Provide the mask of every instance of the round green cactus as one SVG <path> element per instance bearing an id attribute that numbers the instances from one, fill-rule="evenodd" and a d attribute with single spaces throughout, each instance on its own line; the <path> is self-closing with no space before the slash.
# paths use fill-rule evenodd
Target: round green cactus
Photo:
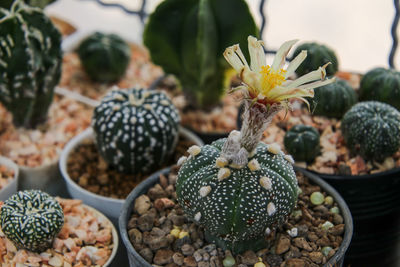
<path id="1" fill-rule="evenodd" d="M 335 82 L 318 88 L 314 90 L 315 94 L 314 99 L 311 103 L 311 109 L 315 115 L 325 116 L 329 118 L 334 118 L 341 119 L 345 112 L 352 106 L 357 103 L 357 96 L 354 90 L 347 82 L 343 80 L 337 79 Z"/>
<path id="2" fill-rule="evenodd" d="M 319 66 L 324 65 L 330 62 L 331 64 L 326 67 L 326 74 L 329 76 L 334 75 L 338 70 L 338 60 L 333 50 L 324 45 L 321 45 L 317 43 L 311 42 L 313 43 L 305 43 L 297 47 L 293 55 L 294 59 L 301 51 L 306 50 L 307 52 L 307 57 L 297 69 L 296 73 L 299 77 L 314 70 L 318 68 Z"/>
<path id="3" fill-rule="evenodd" d="M 344 138 L 347 145 L 352 151 L 359 154 L 366 159 L 381 161 L 396 152 L 400 147 L 400 112 L 391 106 L 387 104 L 375 101 L 369 101 L 365 102 L 361 102 L 355 105 L 344 115 L 341 123 L 341 127 Z"/>
<path id="4" fill-rule="evenodd" d="M 20 1 L 15 1 L 10 11 L 0 8 L 0 100 L 4 105 L 13 115 L 13 121 L 16 126 L 30 128 L 35 127 L 46 120 L 48 110 L 53 98 L 54 87 L 58 84 L 61 74 L 62 53 L 61 46 L 61 36 L 48 17 L 38 8 L 34 8 L 27 5 Z"/>
<path id="5" fill-rule="evenodd" d="M 264 244 L 264 238 L 273 227 L 277 226 L 285 220 L 294 207 L 297 199 L 297 180 L 291 164 L 293 160 L 290 156 L 284 155 L 276 145 L 267 145 L 263 143 L 259 143 L 254 154 L 248 158 L 248 164 L 243 168 L 231 163 L 220 153 L 228 139 L 221 139 L 209 145 L 189 148 L 190 157 L 185 161 L 179 171 L 176 189 L 178 200 L 188 217 L 195 220 L 199 224 L 205 227 L 207 238 L 222 247 L 238 252 L 250 249 L 256 250 L 261 248 Z M 233 131 L 230 135 L 239 133 Z"/>
<path id="6" fill-rule="evenodd" d="M 0 215 L 0 223 L 3 232 L 9 240 L 11 240 L 18 249 L 25 249 L 34 252 L 40 253 L 51 247 L 53 240 L 61 229 L 64 223 L 64 215 L 61 207 L 57 200 L 45 193 L 38 190 L 27 190 L 18 192 L 5 201 L 1 208 Z"/>
<path id="7" fill-rule="evenodd" d="M 122 38 L 115 34 L 107 34 L 96 32 L 83 40 L 79 46 L 77 51 L 83 67 L 87 73 L 93 80 L 101 82 L 113 82 L 119 80 L 125 73 L 130 61 L 131 51 L 129 46 Z"/>
<path id="8" fill-rule="evenodd" d="M 284 144 L 287 152 L 293 156 L 295 160 L 300 161 L 312 162 L 316 158 L 320 152 L 320 136 L 318 132 L 314 127 L 305 125 L 294 125 L 290 130 L 286 132 L 284 139 Z"/>
<path id="9" fill-rule="evenodd" d="M 36 7 L 43 8 L 52 3 L 56 1 L 57 0 L 23 0 L 25 3 L 31 6 Z M 3 0 L 1 1 L 0 2 L 0 7 L 7 9 L 9 9 L 14 1 L 14 0 Z M 15 0 L 16 1 L 18 0 Z"/>
<path id="10" fill-rule="evenodd" d="M 122 172 L 131 173 L 146 173 L 163 164 L 174 151 L 178 138 L 178 130 L 180 118 L 177 110 L 174 106 L 171 101 L 164 93 L 152 90 L 138 89 L 130 89 L 128 90 L 112 90 L 104 97 L 99 106 L 95 108 L 92 120 L 92 126 L 95 133 L 97 146 L 102 157 L 110 164 Z"/>
<path id="11" fill-rule="evenodd" d="M 373 100 L 386 103 L 391 105 L 400 110 L 400 72 L 393 69 L 378 68 L 374 68 L 368 72 L 364 75 L 361 81 L 359 93 L 360 99 L 361 101 Z"/>

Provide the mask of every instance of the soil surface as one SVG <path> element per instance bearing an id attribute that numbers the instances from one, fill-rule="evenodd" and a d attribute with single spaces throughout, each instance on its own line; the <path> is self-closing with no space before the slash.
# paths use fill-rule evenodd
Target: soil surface
<path id="1" fill-rule="evenodd" d="M 3 165 L 0 164 L 0 190 L 9 184 L 14 178 L 14 170 L 8 168 L 7 166 Z"/>
<path id="2" fill-rule="evenodd" d="M 174 167 L 167 177 L 160 175 L 160 181 L 145 194 L 136 199 L 134 206 L 134 211 L 128 223 L 128 232 L 131 242 L 138 253 L 147 261 L 158 266 L 189 266 L 210 267 L 223 266 L 223 260 L 232 255 L 230 251 L 223 251 L 205 240 L 203 229 L 187 219 L 176 199 L 175 185 L 178 167 Z M 253 266 L 260 261 L 266 266 L 321 266 L 333 256 L 342 242 L 344 231 L 343 218 L 334 200 L 322 191 L 320 187 L 312 184 L 299 172 L 297 176 L 302 193 L 299 196 L 297 206 L 285 224 L 277 229 L 271 231 L 270 235 L 266 239 L 269 244 L 267 248 L 256 252 L 248 251 L 235 256 L 235 265 L 240 267 Z M 314 192 L 319 192 L 323 194 L 323 203 L 315 205 L 310 202 L 310 195 Z"/>

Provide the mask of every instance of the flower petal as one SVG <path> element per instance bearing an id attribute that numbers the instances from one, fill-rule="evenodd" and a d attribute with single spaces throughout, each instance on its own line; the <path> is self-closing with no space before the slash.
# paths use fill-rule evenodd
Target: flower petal
<path id="1" fill-rule="evenodd" d="M 330 79 L 326 79 L 322 81 L 318 81 L 302 85 L 297 88 L 303 89 L 307 88 L 308 89 L 314 89 L 328 84 L 332 83 L 336 81 L 335 77 Z"/>
<path id="2" fill-rule="evenodd" d="M 322 80 L 325 78 L 326 74 L 326 73 L 325 69 L 327 65 L 322 66 L 324 67 L 319 67 L 318 70 L 313 71 L 302 76 L 295 80 L 290 84 L 289 83 L 288 88 L 294 88 L 304 84 L 310 82 L 321 79 Z"/>
<path id="3" fill-rule="evenodd" d="M 282 68 L 285 62 L 286 57 L 292 47 L 298 40 L 292 40 L 284 43 L 281 46 L 278 50 L 274 58 L 274 60 L 271 66 L 272 69 L 276 71 Z"/>
<path id="4" fill-rule="evenodd" d="M 228 63 L 238 72 L 242 72 L 241 71 L 246 65 L 248 68 L 248 64 L 238 44 L 237 44 L 226 48 L 226 49 L 223 54 Z"/>
<path id="5" fill-rule="evenodd" d="M 303 50 L 290 62 L 286 70 L 286 72 L 284 75 L 285 78 L 290 77 L 304 60 L 306 59 L 307 55 L 307 50 Z"/>
<path id="6" fill-rule="evenodd" d="M 248 36 L 248 48 L 250 56 L 250 69 L 255 72 L 260 72 L 261 70 L 261 66 L 265 66 L 266 64 L 266 60 L 264 51 L 263 46 L 263 41 L 259 40 L 252 36 Z"/>

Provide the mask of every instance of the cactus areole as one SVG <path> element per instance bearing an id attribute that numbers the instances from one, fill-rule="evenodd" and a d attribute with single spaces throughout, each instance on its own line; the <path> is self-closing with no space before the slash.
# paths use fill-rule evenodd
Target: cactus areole
<path id="1" fill-rule="evenodd" d="M 0 217 L 0 224 L 3 232 L 9 240 L 11 240 L 18 249 L 26 249 L 30 251 L 40 253 L 51 247 L 54 239 L 61 229 L 64 223 L 64 215 L 61 207 L 57 200 L 45 193 L 38 190 L 27 190 L 18 192 L 5 201 L 1 208 Z"/>
<path id="2" fill-rule="evenodd" d="M 0 9 L 0 102 L 12 113 L 14 125 L 18 127 L 33 128 L 46 120 L 48 110 L 53 98 L 54 87 L 58 84 L 61 74 L 62 51 L 61 48 L 61 36 L 48 17 L 45 16 L 41 9 L 28 6 L 21 1 L 15 1 L 10 10 Z"/>
<path id="3" fill-rule="evenodd" d="M 313 97 L 313 88 L 332 82 L 332 80 L 312 82 L 326 77 L 324 67 L 303 76 L 294 81 L 286 80 L 306 57 L 306 52 L 302 52 L 285 70 L 283 69 L 284 59 L 295 41 L 286 42 L 280 48 L 271 67 L 266 65 L 262 42 L 251 36 L 248 39 L 251 64 L 247 63 L 238 45 L 232 46 L 226 49 L 224 55 L 227 60 L 239 74 L 244 84 L 237 89 L 242 90 L 246 98 L 242 131 L 232 131 L 227 139 L 221 139 L 202 147 L 191 147 L 188 152 L 190 156 L 179 161 L 182 165 L 178 175 L 176 189 L 179 202 L 190 219 L 205 227 L 207 239 L 221 247 L 237 253 L 250 249 L 255 250 L 265 247 L 265 238 L 273 228 L 284 222 L 296 204 L 298 187 L 295 173 L 292 167 L 293 160 L 291 156 L 285 155 L 277 144 L 265 144 L 260 142 L 263 133 L 273 116 L 282 109 L 290 107 L 289 100 L 295 98 Z"/>

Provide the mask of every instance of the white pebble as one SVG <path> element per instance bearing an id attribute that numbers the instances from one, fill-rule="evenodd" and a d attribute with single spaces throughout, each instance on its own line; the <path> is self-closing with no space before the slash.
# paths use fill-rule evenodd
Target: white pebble
<path id="1" fill-rule="evenodd" d="M 199 211 L 197 214 L 196 212 L 195 218 L 194 216 L 195 221 L 199 222 L 201 218 L 201 214 Z"/>
<path id="2" fill-rule="evenodd" d="M 293 165 L 295 162 L 292 156 L 290 155 L 286 155 L 284 156 L 285 160 L 286 160 Z"/>
<path id="3" fill-rule="evenodd" d="M 216 160 L 216 167 L 221 168 L 225 167 L 228 163 L 229 163 L 227 159 L 223 157 L 218 157 Z"/>
<path id="4" fill-rule="evenodd" d="M 182 156 L 178 159 L 177 164 L 179 166 L 180 166 L 184 164 L 187 160 L 187 157 L 186 156 Z"/>
<path id="5" fill-rule="evenodd" d="M 267 190 L 273 189 L 272 188 L 272 182 L 270 178 L 266 177 L 261 177 L 259 181 L 261 186 Z"/>
<path id="6" fill-rule="evenodd" d="M 252 171 L 256 171 L 260 170 L 260 166 L 259 162 L 255 159 L 252 159 L 248 164 L 248 168 Z"/>
<path id="7" fill-rule="evenodd" d="M 199 192 L 201 197 L 204 197 L 208 195 L 211 191 L 211 186 L 204 186 L 200 188 Z"/>
<path id="8" fill-rule="evenodd" d="M 277 154 L 279 154 L 281 152 L 281 148 L 279 144 L 275 143 L 271 144 L 270 144 L 267 149 L 270 153 Z"/>
<path id="9" fill-rule="evenodd" d="M 195 145 L 194 145 L 190 147 L 189 148 L 187 151 L 190 155 L 194 157 L 194 156 L 198 155 L 201 151 L 201 148 L 199 146 Z"/>
<path id="10" fill-rule="evenodd" d="M 274 203 L 270 202 L 267 206 L 267 211 L 269 216 L 273 215 L 276 211 L 276 207 L 275 207 Z"/>
<path id="11" fill-rule="evenodd" d="M 218 172 L 218 180 L 221 181 L 227 178 L 231 175 L 231 172 L 229 168 L 221 168 Z"/>
<path id="12" fill-rule="evenodd" d="M 289 235 L 290 236 L 294 238 L 295 237 L 297 237 L 298 233 L 298 228 L 295 227 L 289 230 L 287 230 L 287 232 Z"/>

